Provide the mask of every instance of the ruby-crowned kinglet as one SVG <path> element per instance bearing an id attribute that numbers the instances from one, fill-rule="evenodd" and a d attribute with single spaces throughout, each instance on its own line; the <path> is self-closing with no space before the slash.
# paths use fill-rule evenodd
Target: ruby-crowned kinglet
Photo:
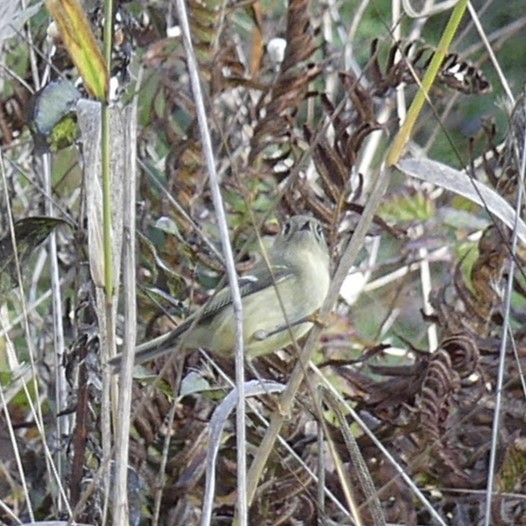
<path id="1" fill-rule="evenodd" d="M 297 339 L 304 335 L 313 325 L 308 318 L 320 308 L 327 294 L 330 282 L 329 267 L 329 255 L 321 224 L 312 217 L 300 215 L 291 217 L 285 224 L 267 253 L 268 261 L 263 258 L 250 274 L 239 279 L 240 293 L 242 298 L 243 316 L 244 351 L 249 358 L 267 354 L 284 347 L 292 342 L 291 334 Z M 190 349 L 203 348 L 224 355 L 233 354 L 235 343 L 235 325 L 231 291 L 229 287 L 225 287 L 215 294 L 209 302 L 169 333 L 137 347 L 135 363 L 141 363 L 168 353 L 177 345 Z M 109 362 L 113 368 L 119 370 L 122 356 L 117 356 Z"/>

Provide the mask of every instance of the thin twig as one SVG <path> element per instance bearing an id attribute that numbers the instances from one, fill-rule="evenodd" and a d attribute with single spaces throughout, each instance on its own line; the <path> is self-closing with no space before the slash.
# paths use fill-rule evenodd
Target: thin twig
<path id="1" fill-rule="evenodd" d="M 302 351 L 285 390 L 280 398 L 279 405 L 281 411 L 275 412 L 256 456 L 250 468 L 248 478 L 248 500 L 250 504 L 256 492 L 257 485 L 281 427 L 294 401 L 296 393 L 304 377 L 305 364 L 309 362 L 322 329 L 321 325 L 315 325 L 311 331 Z M 372 191 L 352 237 L 341 259 L 337 270 L 331 282 L 331 286 L 328 295 L 319 315 L 321 320 L 326 319 L 335 302 L 342 284 L 362 247 L 364 239 L 372 222 L 380 201 L 386 190 L 389 179 L 388 169 L 384 165 L 372 185 Z"/>
<path id="2" fill-rule="evenodd" d="M 409 474 L 406 473 L 400 464 L 375 435 L 367 426 L 352 406 L 344 399 L 342 395 L 326 377 L 311 363 L 310 367 L 317 372 L 320 379 L 328 391 L 332 393 L 337 401 L 342 404 L 353 419 L 360 427 L 364 433 L 370 437 L 373 443 L 385 457 L 411 489 L 416 496 L 428 511 L 432 518 L 441 526 L 447 526 L 444 520 L 433 507 L 429 501 L 416 485 Z"/>
<path id="3" fill-rule="evenodd" d="M 509 266 L 508 279 L 504 303 L 503 333 L 500 346 L 498 374 L 495 389 L 495 405 L 492 430 L 492 435 L 486 494 L 484 526 L 490 526 L 492 519 L 492 500 L 495 481 L 495 475 L 499 441 L 502 398 L 508 341 L 508 337 L 512 336 L 511 317 L 511 304 L 514 288 L 514 277 L 516 262 L 516 258 L 511 256 Z M 515 223 L 512 234 L 511 243 L 511 254 L 515 255 L 517 251 L 518 233 L 518 225 L 522 207 L 524 187 L 524 177 L 526 170 L 526 134 L 523 140 L 520 162 L 520 177 L 516 184 L 518 190 L 515 211 Z"/>
<path id="4" fill-rule="evenodd" d="M 185 48 L 190 78 L 202 142 L 208 173 L 213 202 L 218 222 L 219 230 L 229 283 L 232 295 L 232 300 L 235 322 L 236 337 L 235 354 L 236 376 L 236 385 L 238 392 L 238 398 L 236 418 L 237 442 L 238 511 L 239 525 L 244 526 L 248 524 L 248 516 L 246 482 L 246 453 L 245 420 L 244 365 L 242 301 L 240 293 L 232 248 L 229 239 L 225 212 L 215 165 L 215 161 L 200 82 L 199 73 L 191 39 L 190 29 L 186 7 L 184 0 L 177 0 L 176 5 L 182 32 L 183 42 Z"/>
<path id="5" fill-rule="evenodd" d="M 68 390 L 64 360 L 65 347 L 62 303 L 56 239 L 56 234 L 53 230 L 49 237 L 49 252 L 53 314 L 53 321 L 55 382 L 57 394 L 56 399 L 57 406 L 56 411 L 56 433 L 57 437 L 69 436 L 70 432 L 69 425 L 69 417 L 62 415 L 63 411 L 67 406 Z M 52 172 L 51 155 L 48 151 L 42 156 L 45 185 L 47 193 L 52 195 L 51 170 Z M 62 481 L 63 476 L 62 461 L 62 452 L 58 451 L 55 456 L 58 473 Z M 46 200 L 46 207 L 48 216 L 53 217 L 55 213 L 53 200 Z M 59 493 L 58 505 L 59 511 L 64 507 Z"/>
<path id="6" fill-rule="evenodd" d="M 125 332 L 123 344 L 125 351 L 120 377 L 119 404 L 118 408 L 119 414 L 115 448 L 115 489 L 113 515 L 115 524 L 127 524 L 129 520 L 127 492 L 129 440 L 131 423 L 131 404 L 133 381 L 133 352 L 136 346 L 137 323 L 136 300 L 136 282 L 135 231 L 136 215 L 135 211 L 136 201 L 136 127 L 137 98 L 133 99 L 132 105 L 123 112 L 123 127 L 122 131 L 126 136 L 124 143 L 126 147 L 124 162 L 126 169 L 127 176 L 124 183 L 123 202 L 123 303 Z"/>

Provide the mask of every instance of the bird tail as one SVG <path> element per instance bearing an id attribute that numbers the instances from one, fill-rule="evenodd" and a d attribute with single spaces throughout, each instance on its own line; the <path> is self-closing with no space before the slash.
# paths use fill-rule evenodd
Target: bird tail
<path id="1" fill-rule="evenodd" d="M 172 351 L 179 338 L 188 328 L 190 325 L 187 320 L 168 333 L 160 336 L 137 346 L 134 358 L 134 364 L 138 365 L 160 357 Z M 123 355 L 119 354 L 107 362 L 113 373 L 118 373 L 121 368 Z"/>

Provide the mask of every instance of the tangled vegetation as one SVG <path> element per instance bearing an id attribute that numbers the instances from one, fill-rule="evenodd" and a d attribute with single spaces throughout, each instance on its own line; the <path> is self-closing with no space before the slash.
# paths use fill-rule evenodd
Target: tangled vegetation
<path id="1" fill-rule="evenodd" d="M 282 220 L 293 214 L 311 214 L 322 222 L 331 253 L 333 275 L 346 274 L 338 296 L 314 331 L 320 333 L 291 406 L 284 412 L 280 395 L 299 361 L 296 347 L 247 363 L 246 377 L 263 390 L 247 404 L 246 453 L 249 467 L 256 458 L 270 419 L 284 420 L 250 502 L 248 524 L 526 525 L 525 477 L 526 403 L 523 367 L 526 360 L 523 197 L 523 163 L 526 114 L 522 83 L 524 18 L 520 1 L 497 7 L 492 1 L 465 12 L 450 49 L 443 53 L 439 42 L 452 10 L 431 9 L 414 18 L 408 2 L 260 2 L 190 1 L 186 3 L 219 184 L 238 272 L 248 274 L 259 257 L 259 240 L 275 235 Z M 110 149 L 128 161 L 113 160 L 112 185 L 134 177 L 131 224 L 121 215 L 128 198 L 110 186 L 112 229 L 136 240 L 136 279 L 127 280 L 116 266 L 114 303 L 105 299 L 101 218 L 94 209 L 97 183 L 85 173 L 101 162 L 89 152 L 100 147 L 86 124 L 91 109 L 79 110 L 79 101 L 98 98 L 88 81 L 83 82 L 45 6 L 5 5 L 0 26 L 2 89 L 0 95 L 0 395 L 0 524 L 73 520 L 90 525 L 115 524 L 113 485 L 119 465 L 112 457 L 118 447 L 117 379 L 105 367 L 112 338 L 120 348 L 132 332 L 140 343 L 165 333 L 206 301 L 225 276 L 218 217 L 185 47 L 175 2 L 117 2 L 110 74 L 118 83 L 111 102 L 127 131 L 110 134 Z M 129 522 L 134 525 L 202 525 L 215 411 L 234 386 L 234 361 L 205 351 L 180 351 L 137 369 L 133 381 L 127 470 Z M 239 481 L 235 418 L 227 418 L 219 439 L 211 524 L 233 524 L 238 510 Z M 395 166 L 385 162 L 423 80 L 436 59 L 439 65 L 429 97 Z M 86 2 L 84 9 L 97 42 L 103 42 L 104 13 L 100 2 Z M 137 325 L 122 313 L 128 292 L 136 299 Z M 474 21 L 477 12 L 495 57 L 491 58 Z M 349 262 L 349 246 L 362 235 L 358 250 Z M 115 235 L 111 263 L 121 243 Z M 124 248 L 123 266 L 132 259 Z"/>

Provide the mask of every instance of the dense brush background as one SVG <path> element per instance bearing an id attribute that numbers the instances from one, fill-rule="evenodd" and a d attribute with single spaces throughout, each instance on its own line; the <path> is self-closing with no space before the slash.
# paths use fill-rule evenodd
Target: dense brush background
<path id="1" fill-rule="evenodd" d="M 522 371 L 526 358 L 526 287 L 520 243 L 514 255 L 517 273 L 510 277 L 510 232 L 483 208 L 454 193 L 394 170 L 361 252 L 324 329 L 314 359 L 322 373 L 354 407 L 448 525 L 483 525 L 491 443 L 498 439 L 491 525 L 526 525 L 526 393 Z M 397 1 L 188 1 L 187 5 L 231 238 L 241 272 L 249 271 L 257 256 L 256 229 L 268 238 L 279 230 L 279 222 L 294 212 L 312 214 L 323 223 L 335 267 L 362 213 L 386 152 L 417 89 L 414 74 L 422 79 L 451 11 L 411 19 Z M 94 525 L 112 522 L 105 513 L 107 491 L 98 474 L 103 464 L 101 426 L 103 367 L 90 266 L 83 181 L 82 141 L 52 153 L 52 192 L 45 191 L 42 162 L 29 129 L 34 96 L 47 70 L 51 79 L 78 77 L 64 49 L 47 35 L 51 19 L 46 8 L 9 1 L 0 5 L 0 320 L 0 524 L 69 518 Z M 204 239 L 220 247 L 184 51 L 173 4 L 154 1 L 120 2 L 114 73 L 121 78 L 120 105 L 137 104 L 137 280 L 138 338 L 141 342 L 165 332 L 205 301 L 225 273 L 221 263 Z M 143 370 L 133 389 L 129 484 L 131 524 L 190 525 L 200 522 L 211 414 L 230 387 L 234 362 L 194 351 L 144 365 L 149 372 L 163 371 L 156 383 Z M 526 111 L 520 102 L 510 128 L 511 105 L 479 33 L 467 11 L 408 146 L 409 155 L 429 157 L 454 168 L 465 168 L 514 206 L 522 184 L 514 140 L 523 141 Z M 282 430 L 284 444 L 275 446 L 252 504 L 249 525 L 353 524 L 328 443 L 339 453 L 359 506 L 372 496 L 361 487 L 339 422 L 329 406 L 317 412 L 313 397 L 318 380 L 311 371 Z M 473 7 L 514 96 L 520 98 L 526 69 L 526 19 L 523 2 L 473 1 Z M 348 423 L 368 467 L 386 522 L 405 525 L 438 524 L 373 441 L 348 416 Z M 221 438 L 213 524 L 232 524 L 236 491 L 235 421 L 230 419 Z M 249 465 L 265 431 L 264 419 L 277 410 L 275 394 L 259 398 L 248 410 L 247 447 Z M 252 364 L 260 377 L 285 384 L 296 359 L 292 350 L 257 360 Z M 500 346 L 505 329 L 509 331 L 509 349 L 504 366 L 503 400 L 497 437 L 492 435 Z M 57 224 L 40 219 L 16 229 L 23 289 L 21 293 L 11 239 L 10 219 L 47 216 L 51 199 L 55 216 L 68 222 Z M 65 354 L 57 364 L 53 300 L 62 304 Z M 56 238 L 60 288 L 52 291 L 47 236 L 52 229 Z M 90 1 L 84 6 L 97 35 L 101 34 L 101 7 Z M 511 318 L 504 327 L 503 292 L 509 279 L 513 279 Z M 317 485 L 323 485 L 334 495 L 321 506 Z M 376 524 L 365 504 L 359 510 L 364 525 Z M 414 1 L 413 8 L 428 14 L 434 2 Z M 325 478 L 317 481 L 305 467 L 316 471 L 321 457 Z M 320 416 L 328 421 L 330 434 L 318 435 Z M 194 393 L 178 397 L 185 378 Z M 128 329 L 117 319 L 118 336 Z"/>

